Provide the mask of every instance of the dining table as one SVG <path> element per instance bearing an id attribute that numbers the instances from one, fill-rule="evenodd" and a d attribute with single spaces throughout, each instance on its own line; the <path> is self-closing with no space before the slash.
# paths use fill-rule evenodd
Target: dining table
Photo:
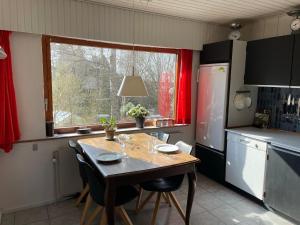
<path id="1" fill-rule="evenodd" d="M 87 138 L 78 140 L 79 143 L 90 162 L 101 175 L 103 178 L 106 186 L 105 193 L 105 207 L 108 225 L 115 225 L 115 214 L 114 210 L 116 190 L 118 187 L 126 185 L 137 185 L 143 182 L 165 177 L 187 174 L 188 178 L 188 191 L 186 208 L 185 223 L 186 225 L 190 225 L 190 216 L 195 192 L 196 182 L 195 164 L 199 163 L 199 159 L 191 155 L 179 150 L 174 153 L 164 153 L 152 151 L 151 147 L 151 143 L 160 144 L 165 143 L 158 139 L 145 133 L 133 133 L 135 134 L 130 134 L 124 149 L 127 155 L 118 162 L 114 163 L 100 163 L 97 159 L 98 156 L 103 153 L 121 153 L 121 146 L 117 139 L 112 141 L 108 140 L 104 137 Z"/>

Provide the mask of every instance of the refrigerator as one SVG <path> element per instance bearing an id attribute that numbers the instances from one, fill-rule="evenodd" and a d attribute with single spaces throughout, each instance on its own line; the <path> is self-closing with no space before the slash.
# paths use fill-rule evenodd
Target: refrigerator
<path id="1" fill-rule="evenodd" d="M 209 148 L 210 149 L 221 153 L 224 152 L 225 134 L 226 119 L 227 117 L 226 113 L 229 76 L 229 63 L 222 63 L 218 64 L 208 64 L 200 65 L 200 68 L 198 78 L 198 100 L 197 107 L 196 138 L 196 142 L 199 144 Z"/>
<path id="2" fill-rule="evenodd" d="M 196 131 L 196 155 L 201 161 L 197 167 L 199 171 L 216 180 L 221 182 L 225 182 L 226 136 L 225 128 L 230 128 L 242 126 L 247 126 L 252 124 L 256 109 L 257 93 L 257 87 L 244 86 L 244 76 L 246 56 L 246 50 L 247 42 L 235 40 L 236 41 L 226 41 L 204 45 L 200 57 L 200 67 L 197 81 L 198 83 Z M 234 100 L 237 94 L 241 90 L 247 90 L 252 100 L 252 106 L 241 110 L 237 109 L 234 104 Z"/>

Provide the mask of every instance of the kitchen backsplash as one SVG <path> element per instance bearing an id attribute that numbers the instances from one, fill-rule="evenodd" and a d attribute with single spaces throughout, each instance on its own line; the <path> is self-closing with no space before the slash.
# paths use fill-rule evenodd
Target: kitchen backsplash
<path id="1" fill-rule="evenodd" d="M 295 131 L 300 132 L 300 118 L 298 114 L 297 116 L 298 103 L 300 96 L 300 89 L 286 88 L 259 87 L 258 91 L 257 110 L 258 112 L 262 112 L 267 109 L 270 113 L 270 128 L 276 128 L 289 131 Z M 289 94 L 291 94 L 290 100 L 290 104 L 288 107 L 288 100 Z M 294 97 L 294 105 L 292 105 L 293 99 Z"/>

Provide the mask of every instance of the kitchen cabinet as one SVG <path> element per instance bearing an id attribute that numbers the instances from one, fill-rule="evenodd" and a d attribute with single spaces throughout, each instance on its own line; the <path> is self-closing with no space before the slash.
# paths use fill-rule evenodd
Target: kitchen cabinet
<path id="1" fill-rule="evenodd" d="M 249 85 L 270 85 L 289 86 L 290 82 L 291 69 L 292 65 L 293 47 L 293 35 L 289 35 L 287 36 L 283 36 L 271 38 L 252 41 L 248 41 L 247 47 L 246 64 L 244 82 Z"/>
<path id="2" fill-rule="evenodd" d="M 229 40 L 228 41 L 216 42 L 217 43 L 205 44 L 203 47 L 203 49 L 200 54 L 200 63 L 203 64 L 222 63 L 226 62 L 230 62 L 231 60 L 232 51 L 233 41 Z"/>
<path id="3" fill-rule="evenodd" d="M 232 133 L 228 133 L 227 138 L 226 170 L 225 180 L 229 183 L 250 194 L 263 201 L 264 191 L 264 186 L 265 172 L 267 153 L 267 143 Z"/>
<path id="4" fill-rule="evenodd" d="M 292 73 L 291 86 L 300 86 L 300 34 L 296 34 L 295 36 L 294 34 L 294 47 L 293 56 Z"/>
<path id="5" fill-rule="evenodd" d="M 266 194 L 265 199 L 265 204 L 270 207 L 300 222 L 300 159 L 300 153 L 285 149 L 273 146 L 270 146 L 268 149 L 267 174 L 266 172 L 265 190 Z"/>
<path id="6" fill-rule="evenodd" d="M 221 152 L 216 151 L 206 146 L 200 144 L 196 144 L 196 157 L 200 159 L 201 163 L 197 164 L 197 167 L 198 171 L 210 177 L 219 182 L 224 183 L 225 173 L 225 158 L 223 153 Z"/>

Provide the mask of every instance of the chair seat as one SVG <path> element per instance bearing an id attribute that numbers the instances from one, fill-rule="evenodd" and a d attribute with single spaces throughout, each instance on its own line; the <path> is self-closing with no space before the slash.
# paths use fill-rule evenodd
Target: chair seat
<path id="1" fill-rule="evenodd" d="M 119 206 L 127 203 L 131 201 L 136 197 L 137 197 L 139 193 L 137 189 L 132 186 L 122 186 L 117 189 L 116 194 L 115 202 L 115 206 Z M 93 196 L 92 197 L 94 201 L 98 204 L 102 206 L 106 206 L 105 205 L 104 197 L 105 199 L 104 193 L 98 192 L 97 193 L 97 194 Z"/>
<path id="2" fill-rule="evenodd" d="M 177 175 L 179 176 L 174 176 L 165 178 L 161 178 L 145 182 L 139 185 L 144 189 L 144 190 L 154 192 L 172 192 L 178 190 L 180 187 L 184 178 L 184 175 Z"/>

